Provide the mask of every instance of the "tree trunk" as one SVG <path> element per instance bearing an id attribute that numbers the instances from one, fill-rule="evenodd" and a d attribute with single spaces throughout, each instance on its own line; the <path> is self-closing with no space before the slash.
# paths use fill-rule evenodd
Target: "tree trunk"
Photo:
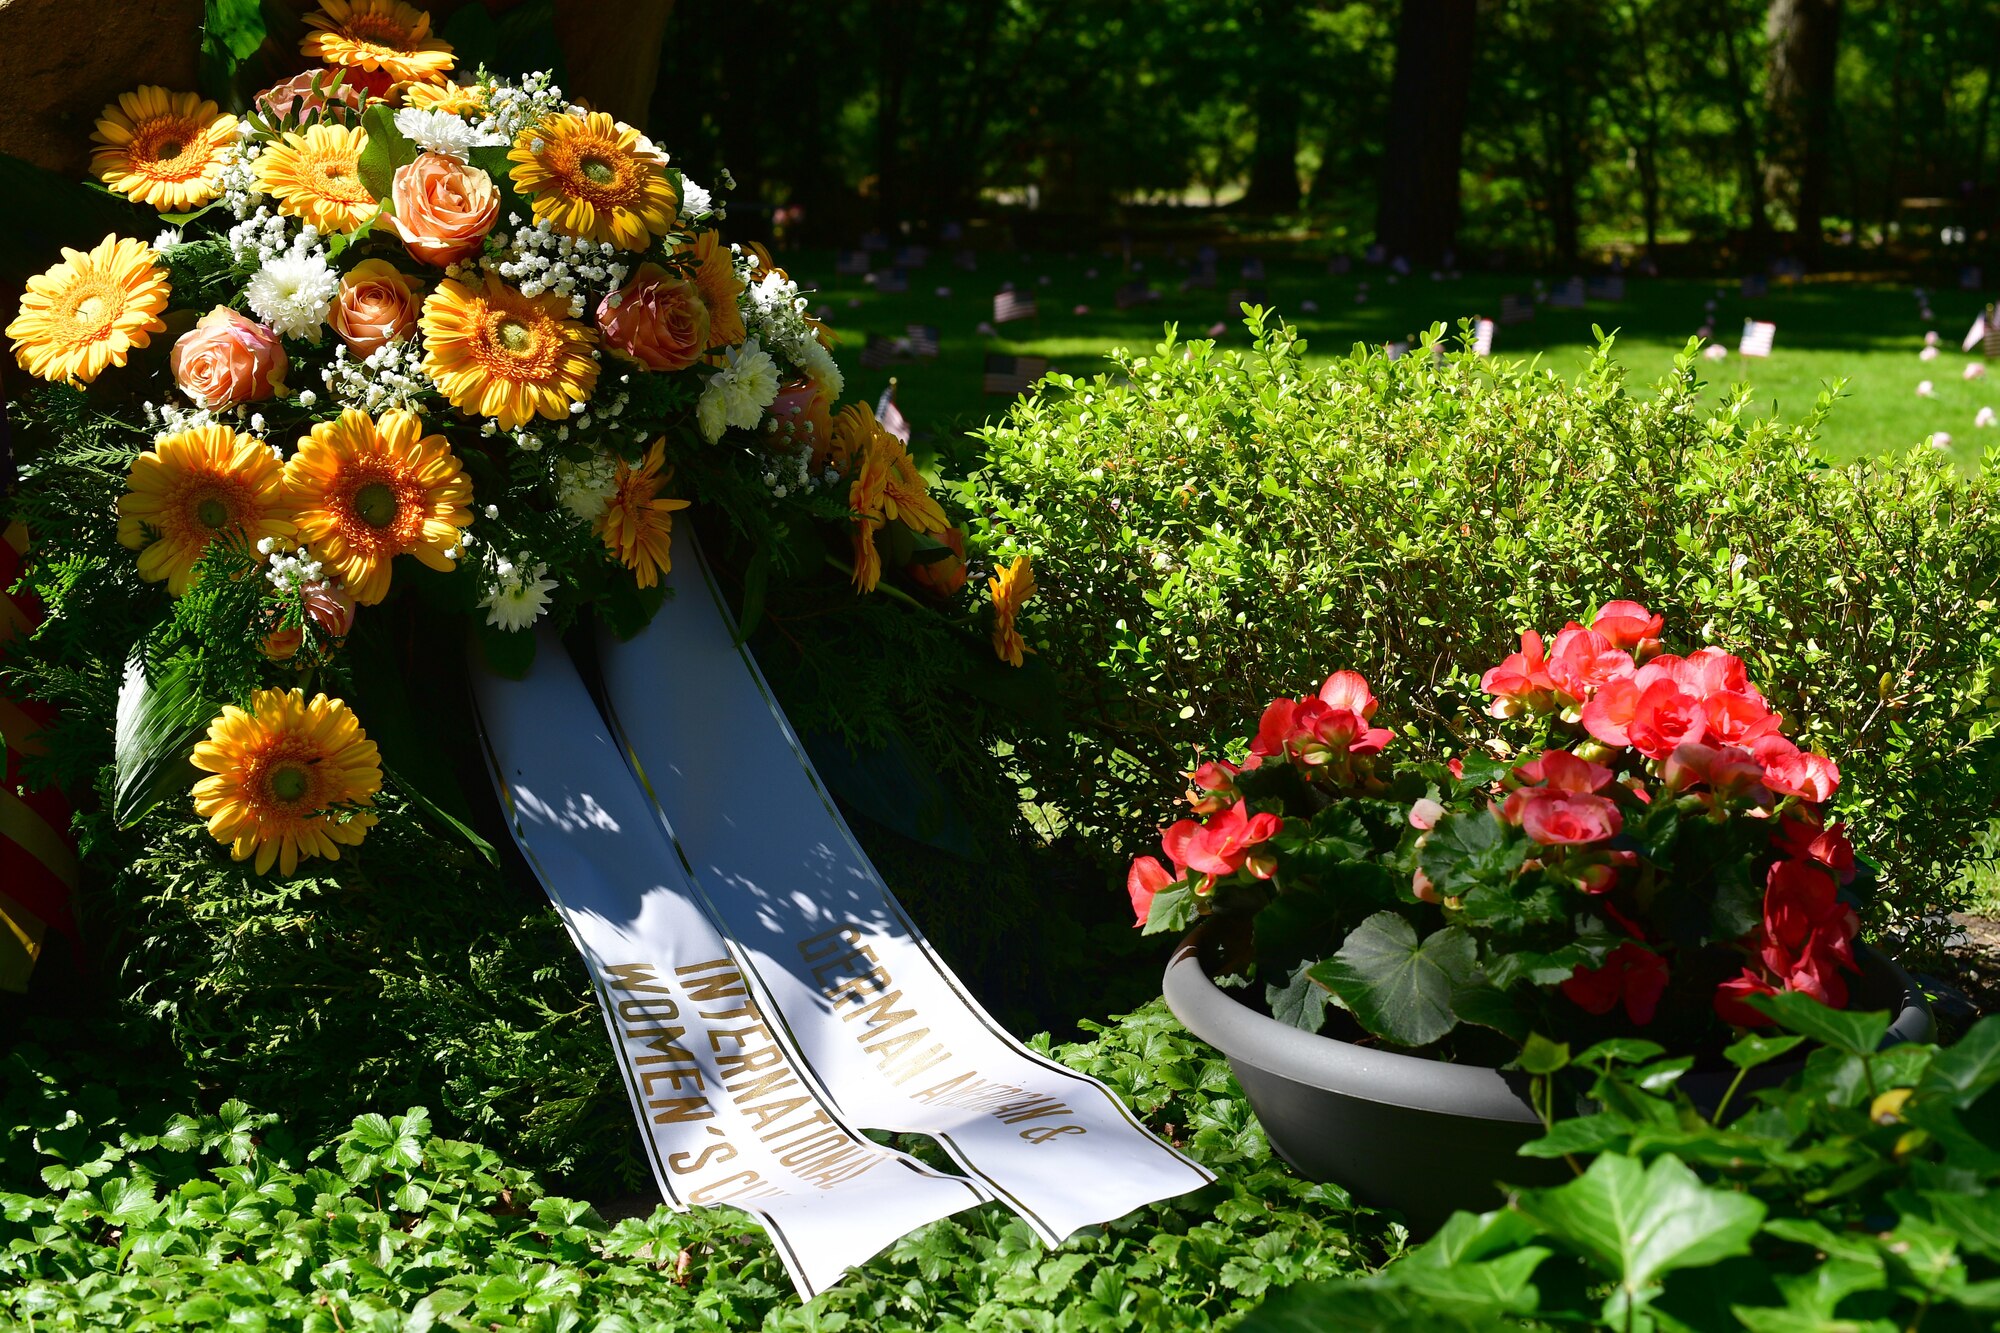
<path id="1" fill-rule="evenodd" d="M 1829 195 L 1831 164 L 1829 141 L 1842 0 L 1772 0 L 1767 14 L 1768 72 L 1766 95 L 1768 130 L 1763 168 L 1767 196 L 1790 207 L 1795 218 L 1796 242 L 1803 254 L 1816 254 L 1821 242 L 1821 222 Z"/>
<path id="2" fill-rule="evenodd" d="M 1475 0 L 1403 0 L 1398 22 L 1397 49 L 1378 198 L 1376 238 L 1386 249 L 1420 264 L 1437 264 L 1453 243 L 1460 214 L 1460 171 L 1474 51 Z"/>
<path id="3" fill-rule="evenodd" d="M 1301 118 L 1297 80 L 1293 75 L 1302 34 L 1299 30 L 1297 0 L 1266 0 L 1259 6 L 1258 39 L 1260 77 L 1254 91 L 1255 142 L 1244 206 L 1251 211 L 1274 213 L 1294 212 L 1300 199 L 1297 164 Z"/>

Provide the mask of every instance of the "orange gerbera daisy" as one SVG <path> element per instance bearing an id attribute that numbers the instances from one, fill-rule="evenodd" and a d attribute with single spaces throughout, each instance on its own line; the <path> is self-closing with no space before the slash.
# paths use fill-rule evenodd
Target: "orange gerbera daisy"
<path id="1" fill-rule="evenodd" d="M 320 0 L 320 11 L 304 18 L 311 30 L 299 41 L 302 54 L 328 65 L 386 72 L 396 82 L 430 83 L 444 79 L 455 63 L 450 44 L 431 35 L 431 16 L 399 0 Z"/>
<path id="2" fill-rule="evenodd" d="M 1023 554 L 989 581 L 989 590 L 993 600 L 994 620 L 991 642 L 998 657 L 1016 667 L 1023 666 L 1024 655 L 1034 651 L 1025 641 L 1018 624 L 1019 611 L 1036 590 L 1029 557 Z"/>
<path id="3" fill-rule="evenodd" d="M 637 584 L 642 588 L 654 586 L 671 568 L 672 512 L 689 507 L 689 501 L 658 496 L 671 474 L 664 474 L 664 437 L 655 440 L 637 467 L 620 460 L 614 487 L 594 528 L 609 551 L 636 574 Z"/>
<path id="4" fill-rule="evenodd" d="M 447 277 L 425 300 L 421 322 L 426 347 L 425 373 L 458 408 L 496 419 L 501 428 L 511 430 L 538 416 L 552 420 L 567 420 L 571 404 L 589 398 L 600 369 L 589 351 L 597 336 L 587 326 L 567 318 L 568 302 L 553 292 L 529 298 L 488 272 L 478 288 Z"/>
<path id="5" fill-rule="evenodd" d="M 435 570 L 450 571 L 455 562 L 445 553 L 459 545 L 461 529 L 471 525 L 473 488 L 443 435 L 424 436 L 421 419 L 407 411 L 391 410 L 376 420 L 351 407 L 335 420 L 316 424 L 286 467 L 286 483 L 297 533 L 330 574 L 336 575 L 359 605 L 382 602 L 390 586 L 392 560 L 408 553 Z"/>
<path id="6" fill-rule="evenodd" d="M 870 444 L 850 459 L 854 467 L 849 492 L 849 506 L 852 517 L 853 582 L 858 591 L 871 592 L 877 587 L 881 573 L 881 559 L 874 537 L 886 522 L 885 510 L 891 467 L 883 452 Z"/>
<path id="7" fill-rule="evenodd" d="M 414 83 L 403 91 L 403 101 L 406 106 L 423 110 L 437 110 L 459 115 L 484 113 L 487 109 L 483 90 L 477 85 L 464 85 L 444 83 Z"/>
<path id="8" fill-rule="evenodd" d="M 279 212 L 300 218 L 326 234 L 352 231 L 376 212 L 378 202 L 359 178 L 359 159 L 369 140 L 361 127 L 319 123 L 298 131 L 291 131 L 265 149 L 256 166 L 259 188 L 277 198 Z"/>
<path id="9" fill-rule="evenodd" d="M 109 189 L 163 212 L 176 212 L 201 207 L 222 195 L 224 151 L 233 138 L 237 120 L 195 93 L 174 93 L 163 87 L 148 85 L 122 95 L 101 113 L 91 138 L 99 147 L 92 151 L 91 170 Z"/>
<path id="10" fill-rule="evenodd" d="M 224 425 L 213 424 L 169 434 L 135 459 L 130 468 L 127 493 L 119 500 L 118 541 L 139 553 L 139 574 L 149 581 L 165 580 L 172 595 L 185 593 L 196 566 L 212 540 L 219 538 L 252 544 L 265 537 L 290 537 L 295 527 L 288 517 L 283 466 L 265 445 Z"/>
<path id="11" fill-rule="evenodd" d="M 107 366 L 125 366 L 130 350 L 148 346 L 151 334 L 166 330 L 160 315 L 168 303 L 170 288 L 166 272 L 155 264 L 158 255 L 142 242 L 109 236 L 87 253 L 64 247 L 63 262 L 28 280 L 17 317 L 5 328 L 19 364 L 30 373 L 50 381 L 91 383 Z"/>
<path id="12" fill-rule="evenodd" d="M 308 702 L 300 689 L 257 691 L 250 712 L 230 704 L 209 725 L 207 739 L 194 747 L 190 762 L 211 775 L 194 784 L 194 807 L 216 840 L 229 844 L 235 861 L 254 859 L 256 873 L 267 873 L 275 863 L 283 874 L 293 874 L 300 860 L 318 856 L 338 861 L 340 845 L 358 846 L 378 818 L 366 809 L 383 783 L 378 750 L 345 703 L 320 694 Z"/>
<path id="13" fill-rule="evenodd" d="M 720 241 L 718 233 L 710 231 L 702 234 L 695 242 L 681 247 L 681 253 L 691 257 L 695 266 L 692 277 L 710 312 L 710 336 L 713 347 L 728 347 L 743 343 L 745 336 L 738 300 L 746 285 L 737 275 L 732 254 Z"/>
<path id="14" fill-rule="evenodd" d="M 600 111 L 583 115 L 559 114 L 521 130 L 510 153 L 513 186 L 530 197 L 535 218 L 547 218 L 560 234 L 637 251 L 647 250 L 654 236 L 668 233 L 675 221 L 680 203 L 659 159 L 639 150 L 639 132 Z"/>

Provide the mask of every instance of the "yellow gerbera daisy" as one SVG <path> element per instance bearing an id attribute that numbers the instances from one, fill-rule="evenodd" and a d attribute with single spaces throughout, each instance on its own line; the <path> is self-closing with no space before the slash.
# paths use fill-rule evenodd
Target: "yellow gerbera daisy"
<path id="1" fill-rule="evenodd" d="M 172 595 L 185 593 L 196 565 L 212 539 L 223 537 L 253 544 L 262 538 L 291 536 L 295 525 L 289 520 L 283 466 L 265 445 L 224 425 L 212 424 L 169 434 L 135 459 L 130 468 L 127 493 L 119 500 L 118 541 L 139 553 L 138 572 L 149 581 L 165 580 Z"/>
<path id="2" fill-rule="evenodd" d="M 382 602 L 390 586 L 392 559 L 409 553 L 434 570 L 450 571 L 455 565 L 446 552 L 458 546 L 461 530 L 472 523 L 473 488 L 443 435 L 424 436 L 421 419 L 408 411 L 392 410 L 375 419 L 351 407 L 335 420 L 316 424 L 285 468 L 286 483 L 299 536 L 328 571 L 338 577 L 359 605 Z"/>
<path id="3" fill-rule="evenodd" d="M 671 477 L 664 472 L 664 437 L 655 440 L 636 468 L 620 459 L 614 487 L 594 527 L 607 549 L 635 573 L 638 587 L 650 587 L 671 570 L 672 512 L 689 507 L 688 500 L 660 497 L 658 493 Z"/>
<path id="4" fill-rule="evenodd" d="M 193 765 L 211 775 L 193 786 L 194 806 L 215 839 L 230 845 L 233 860 L 254 860 L 256 873 L 267 873 L 275 862 L 283 874 L 291 875 L 300 860 L 318 856 L 338 861 L 340 845 L 358 846 L 378 818 L 366 809 L 383 782 L 379 753 L 346 703 L 320 694 L 308 702 L 300 689 L 257 691 L 250 712 L 230 704 L 210 723 L 206 740 L 193 747 Z"/>
<path id="5" fill-rule="evenodd" d="M 565 235 L 637 251 L 647 250 L 653 236 L 667 234 L 677 218 L 679 201 L 660 160 L 639 150 L 639 132 L 599 111 L 585 115 L 559 114 L 522 129 L 509 155 L 514 187 L 530 197 L 535 218 L 548 218 L 554 229 Z"/>
<path id="6" fill-rule="evenodd" d="M 399 0 L 320 0 L 320 12 L 306 16 L 305 22 L 312 30 L 300 40 L 301 53 L 326 65 L 385 71 L 397 82 L 435 83 L 449 73 L 455 63 L 450 44 L 431 35 L 431 16 Z"/>
<path id="7" fill-rule="evenodd" d="M 101 113 L 91 138 L 100 146 L 92 151 L 91 170 L 108 188 L 164 213 L 195 209 L 221 196 L 224 150 L 233 140 L 237 119 L 195 93 L 174 93 L 163 87 L 148 85 L 122 95 Z"/>
<path id="8" fill-rule="evenodd" d="M 920 533 L 942 533 L 950 526 L 939 502 L 928 494 L 927 485 L 902 439 L 881 426 L 865 404 L 857 404 L 870 432 L 865 457 L 882 472 L 880 511 L 884 519 L 899 521 Z"/>
<path id="9" fill-rule="evenodd" d="M 994 621 L 991 637 L 996 656 L 1014 666 L 1023 666 L 1024 654 L 1035 651 L 1026 642 L 1018 626 L 1018 616 L 1023 605 L 1034 593 L 1036 589 L 1029 557 L 1023 554 L 989 581 L 989 590 L 993 599 Z"/>
<path id="10" fill-rule="evenodd" d="M 711 327 L 710 334 L 712 345 L 718 347 L 734 346 L 744 341 L 745 333 L 737 300 L 745 288 L 745 283 L 737 276 L 731 252 L 721 244 L 718 233 L 710 231 L 702 234 L 695 242 L 681 247 L 681 253 L 691 257 L 695 265 L 692 278 L 709 310 Z"/>
<path id="11" fill-rule="evenodd" d="M 148 346 L 151 334 L 166 330 L 161 315 L 171 294 L 166 272 L 155 265 L 156 254 L 141 241 L 110 236 L 87 253 L 64 247 L 63 262 L 28 280 L 17 317 L 5 328 L 19 364 L 30 373 L 51 381 L 91 382 L 108 366 L 125 366 L 130 350 Z"/>
<path id="12" fill-rule="evenodd" d="M 885 523 L 886 494 L 891 468 L 882 450 L 865 446 L 853 459 L 855 467 L 850 483 L 849 503 L 852 519 L 853 584 L 860 592 L 872 592 L 878 586 L 881 573 L 881 558 L 873 536 Z"/>
<path id="13" fill-rule="evenodd" d="M 323 123 L 287 133 L 277 142 L 267 147 L 257 162 L 258 187 L 278 200 L 279 212 L 299 218 L 325 233 L 350 232 L 375 213 L 378 203 L 359 178 L 359 161 L 368 139 L 362 128 Z"/>
<path id="14" fill-rule="evenodd" d="M 550 420 L 567 420 L 571 403 L 588 399 L 600 370 L 589 351 L 597 336 L 587 326 L 567 318 L 567 300 L 552 292 L 529 298 L 488 272 L 478 288 L 447 277 L 425 300 L 421 322 L 426 346 L 425 373 L 459 409 L 495 418 L 501 428 L 511 430 L 539 415 Z"/>
<path id="15" fill-rule="evenodd" d="M 483 90 L 477 85 L 465 85 L 444 82 L 411 84 L 403 91 L 403 101 L 406 106 L 423 110 L 437 110 L 459 115 L 483 114 L 487 109 Z"/>

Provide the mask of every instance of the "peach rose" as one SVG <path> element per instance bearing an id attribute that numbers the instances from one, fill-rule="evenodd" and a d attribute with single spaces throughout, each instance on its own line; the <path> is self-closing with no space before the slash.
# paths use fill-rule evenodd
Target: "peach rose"
<path id="1" fill-rule="evenodd" d="M 606 344 L 613 352 L 652 370 L 677 371 L 694 364 L 707 350 L 711 318 L 698 288 L 691 281 L 674 275 L 654 264 L 643 264 L 616 297 L 608 296 L 600 303 L 596 318 Z"/>
<path id="2" fill-rule="evenodd" d="M 364 358 L 387 343 L 399 341 L 414 331 L 420 314 L 416 280 L 404 274 L 385 260 L 369 259 L 357 265 L 343 277 L 328 314 L 328 324 L 356 356 Z"/>
<path id="3" fill-rule="evenodd" d="M 816 472 L 822 471 L 833 458 L 832 421 L 826 396 L 822 387 L 814 381 L 807 379 L 784 384 L 767 411 L 779 424 L 770 441 L 795 452 L 800 443 L 810 443 L 812 450 L 811 469 Z"/>
<path id="4" fill-rule="evenodd" d="M 445 155 L 426 152 L 395 172 L 392 187 L 393 213 L 390 218 L 410 254 L 419 261 L 442 267 L 474 255 L 498 218 L 500 198 L 489 175 L 482 169 Z"/>
<path id="5" fill-rule="evenodd" d="M 218 306 L 178 340 L 170 351 L 170 366 L 178 387 L 199 405 L 210 410 L 265 399 L 289 390 L 283 381 L 289 362 L 278 336 L 271 330 L 226 307 Z"/>
<path id="6" fill-rule="evenodd" d="M 351 122 L 363 107 L 364 93 L 350 75 L 361 71 L 351 71 L 334 84 L 340 72 L 330 69 L 313 69 L 296 74 L 257 94 L 254 100 L 256 110 L 270 122 L 304 124 L 318 121 Z M 329 112 L 329 104 L 339 109 Z"/>

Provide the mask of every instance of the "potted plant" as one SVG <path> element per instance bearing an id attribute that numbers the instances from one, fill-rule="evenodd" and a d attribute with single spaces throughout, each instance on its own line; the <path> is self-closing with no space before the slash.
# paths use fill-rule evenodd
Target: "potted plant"
<path id="1" fill-rule="evenodd" d="M 1727 1052 L 1733 1038 L 1769 1022 L 1758 998 L 1796 990 L 1838 1009 L 1854 1005 L 1894 1010 L 1891 1040 L 1927 1039 L 1930 1016 L 1908 975 L 1856 941 L 1863 868 L 1827 806 L 1840 781 L 1833 758 L 1798 747 L 1736 657 L 1709 646 L 1680 657 L 1663 651 L 1661 619 L 1633 602 L 1613 602 L 1545 642 L 1533 632 L 1480 682 L 1507 734 L 1488 750 L 1445 762 L 1398 759 L 1367 680 L 1339 670 L 1312 696 L 1271 701 L 1240 761 L 1208 760 L 1192 772 L 1191 814 L 1162 831 L 1164 858 L 1139 857 L 1127 877 L 1135 911 L 1148 932 L 1193 930 L 1168 966 L 1165 994 L 1183 1023 L 1226 1053 L 1277 1150 L 1310 1176 L 1337 1179 L 1366 1201 L 1399 1208 L 1422 1228 L 1460 1208 L 1491 1205 L 1495 1180 L 1534 1184 L 1547 1165 L 1513 1156 L 1554 1112 L 1529 1094 L 1537 1050 L 1615 1043 L 1711 1106 L 1738 1082 Z"/>

